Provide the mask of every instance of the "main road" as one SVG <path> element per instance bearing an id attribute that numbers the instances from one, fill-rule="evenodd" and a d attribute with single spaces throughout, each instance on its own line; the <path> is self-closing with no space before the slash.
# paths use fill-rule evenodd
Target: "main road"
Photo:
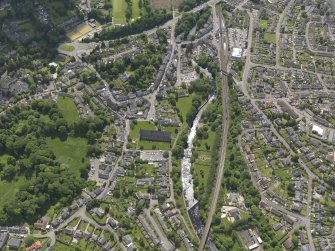
<path id="1" fill-rule="evenodd" d="M 204 250 L 207 240 L 213 216 L 215 212 L 217 205 L 218 198 L 222 182 L 226 152 L 227 144 L 227 140 L 229 124 L 229 112 L 228 89 L 227 67 L 228 59 L 228 52 L 227 35 L 222 14 L 222 10 L 220 7 L 216 8 L 217 15 L 215 15 L 215 9 L 213 12 L 213 21 L 219 24 L 220 36 L 219 54 L 221 74 L 222 80 L 222 93 L 223 115 L 223 128 L 221 149 L 221 153 L 220 162 L 218 166 L 217 174 L 216 178 L 216 182 L 212 198 L 210 209 L 208 213 L 208 217 L 202 235 L 199 246 L 199 251 Z"/>

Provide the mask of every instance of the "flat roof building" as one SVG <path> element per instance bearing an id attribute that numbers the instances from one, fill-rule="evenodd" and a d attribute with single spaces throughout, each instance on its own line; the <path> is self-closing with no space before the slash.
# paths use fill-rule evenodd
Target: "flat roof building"
<path id="1" fill-rule="evenodd" d="M 171 134 L 170 132 L 162 131 L 144 130 L 140 130 L 140 140 L 152 141 L 165 142 L 171 143 Z"/>
<path id="2" fill-rule="evenodd" d="M 322 137 L 324 132 L 324 129 L 317 125 L 313 125 L 312 129 L 312 133 L 316 134 Z"/>
<path id="3" fill-rule="evenodd" d="M 232 54 L 232 58 L 235 59 L 242 59 L 243 55 L 243 49 L 239 48 L 233 48 Z"/>

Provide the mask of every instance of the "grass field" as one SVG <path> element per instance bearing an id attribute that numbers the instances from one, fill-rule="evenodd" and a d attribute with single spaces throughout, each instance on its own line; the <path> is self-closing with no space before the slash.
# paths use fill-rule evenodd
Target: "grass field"
<path id="1" fill-rule="evenodd" d="M 274 33 L 266 33 L 268 32 L 264 33 L 264 37 L 265 41 L 271 44 L 271 43 L 276 44 L 276 34 Z"/>
<path id="2" fill-rule="evenodd" d="M 47 139 L 47 143 L 51 149 L 54 153 L 58 161 L 62 164 L 64 164 L 69 167 L 69 169 L 79 177 L 80 175 L 80 167 L 84 166 L 88 163 L 88 159 L 86 155 L 88 147 L 86 139 L 80 138 L 74 138 L 68 137 L 66 141 L 62 141 L 57 138 L 53 139 L 49 138 Z"/>
<path id="3" fill-rule="evenodd" d="M 71 52 L 74 51 L 75 47 L 71 45 L 63 44 L 61 44 L 59 48 L 59 49 L 67 52 Z"/>
<path id="4" fill-rule="evenodd" d="M 177 107 L 180 111 L 183 118 L 184 122 L 186 121 L 186 115 L 192 105 L 192 95 L 189 95 L 191 96 L 180 98 L 179 98 L 176 105 Z"/>
<path id="5" fill-rule="evenodd" d="M 125 24 L 126 22 L 125 12 L 128 7 L 128 6 L 125 0 L 112 0 L 112 7 L 113 5 L 112 11 L 113 23 L 116 24 Z M 133 21 L 140 17 L 141 11 L 139 7 L 139 0 L 132 0 L 132 16 L 131 21 Z M 143 10 L 144 12 L 144 7 Z"/>
<path id="6" fill-rule="evenodd" d="M 259 25 L 261 29 L 266 29 L 268 26 L 268 21 L 266 20 L 260 20 L 260 21 Z"/>
<path id="7" fill-rule="evenodd" d="M 68 246 L 58 241 L 57 241 L 55 245 L 52 249 L 54 251 L 73 251 L 76 249 L 70 246 Z"/>
<path id="8" fill-rule="evenodd" d="M 0 192 L 1 190 L 0 197 L 0 205 L 3 205 L 5 201 L 7 201 L 14 197 L 14 196 L 19 189 L 22 184 L 23 186 L 26 182 L 26 181 L 25 177 L 21 176 L 17 178 L 15 178 L 9 182 L 2 180 L 0 180 Z M 7 163 L 7 158 L 10 156 L 8 155 L 1 155 L 0 158 L 0 163 L 4 164 L 5 166 Z"/>
<path id="9" fill-rule="evenodd" d="M 192 168 L 194 172 L 195 182 L 198 184 L 194 186 L 195 191 L 200 190 L 200 191 L 203 189 L 205 193 L 208 193 L 208 184 L 210 175 L 214 175 L 210 173 L 212 171 L 211 166 L 212 159 L 211 158 L 211 153 L 215 138 L 215 132 L 208 130 L 208 137 L 207 139 L 197 140 L 200 144 L 200 146 L 195 146 L 193 150 L 193 154 L 197 154 L 198 157 L 197 157 L 195 161 L 192 165 Z M 206 142 L 209 147 L 211 148 L 208 150 L 206 148 Z M 200 201 L 201 197 L 199 197 Z M 205 198 L 208 199 L 210 198 Z"/>
<path id="10" fill-rule="evenodd" d="M 113 8 L 112 10 L 113 22 L 115 24 L 122 24 L 126 23 L 125 13 L 126 7 L 127 9 L 127 5 L 125 1 L 126 0 L 112 0 L 112 4 Z"/>
<path id="11" fill-rule="evenodd" d="M 132 19 L 136 20 L 136 19 L 140 17 L 140 11 L 141 11 L 138 5 L 139 4 L 139 0 L 132 0 Z"/>
<path id="12" fill-rule="evenodd" d="M 138 121 L 131 130 L 129 136 L 133 139 L 139 139 L 140 130 L 142 129 L 147 130 L 156 130 L 156 127 L 153 123 L 145 121 Z"/>
<path id="13" fill-rule="evenodd" d="M 64 118 L 68 123 L 72 123 L 79 122 L 80 118 L 79 119 L 79 114 L 75 104 L 72 99 L 67 97 L 61 96 L 59 96 L 57 100 L 57 103 L 60 110 Z"/>
<path id="14" fill-rule="evenodd" d="M 15 178 L 9 182 L 1 180 L 0 183 L 0 192 L 1 190 L 0 199 L 0 205 L 4 205 L 4 201 L 5 202 L 13 198 L 17 191 L 18 193 L 20 186 L 26 184 L 26 180 L 24 176 L 19 176 L 21 177 Z"/>

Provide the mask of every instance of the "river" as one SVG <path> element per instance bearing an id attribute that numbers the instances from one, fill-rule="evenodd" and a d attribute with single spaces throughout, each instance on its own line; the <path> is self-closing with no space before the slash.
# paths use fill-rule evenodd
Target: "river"
<path id="1" fill-rule="evenodd" d="M 190 216 L 192 223 L 194 227 L 197 232 L 198 236 L 201 236 L 202 232 L 203 225 L 200 219 L 198 211 L 198 201 L 195 199 L 194 194 L 193 179 L 191 171 L 191 161 L 193 145 L 193 141 L 196 135 L 196 131 L 203 112 L 207 107 L 214 99 L 214 96 L 211 96 L 207 102 L 202 106 L 198 112 L 196 117 L 193 122 L 192 128 L 190 130 L 187 141 L 188 145 L 187 149 L 184 150 L 184 156 L 182 160 L 182 181 L 184 198 L 186 203 L 186 206 Z"/>
<path id="2" fill-rule="evenodd" d="M 193 207 L 197 202 L 198 201 L 194 198 L 193 179 L 191 172 L 191 161 L 193 145 L 193 141 L 196 135 L 196 131 L 203 112 L 212 101 L 215 97 L 211 96 L 208 101 L 204 104 L 198 112 L 196 117 L 193 122 L 193 125 L 189 133 L 187 143 L 188 143 L 188 147 L 184 151 L 184 156 L 182 160 L 182 181 L 184 197 L 186 202 L 187 209 L 189 209 Z"/>

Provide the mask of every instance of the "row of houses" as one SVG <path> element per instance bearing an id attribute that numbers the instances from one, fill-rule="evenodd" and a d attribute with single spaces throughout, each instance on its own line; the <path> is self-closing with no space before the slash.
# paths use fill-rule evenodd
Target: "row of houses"
<path id="1" fill-rule="evenodd" d="M 144 236 L 150 241 L 153 246 L 155 246 L 159 245 L 160 241 L 159 240 L 156 236 L 156 235 L 146 220 L 143 215 L 139 215 L 137 219 L 138 220 L 138 224 L 140 225 L 142 232 L 144 232 Z"/>

